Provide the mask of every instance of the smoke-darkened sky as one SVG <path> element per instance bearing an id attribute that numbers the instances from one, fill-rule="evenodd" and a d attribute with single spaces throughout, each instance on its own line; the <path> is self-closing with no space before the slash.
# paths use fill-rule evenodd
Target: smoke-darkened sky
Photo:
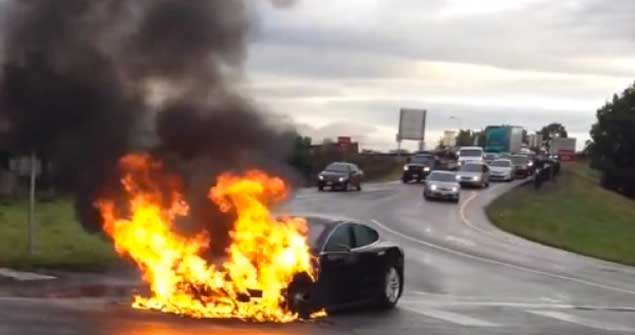
<path id="1" fill-rule="evenodd" d="M 459 127 L 481 128 L 489 124 L 519 124 L 533 131 L 552 121 L 561 121 L 582 144 L 594 119 L 595 112 L 613 93 L 621 91 L 635 79 L 635 2 L 630 0 L 524 0 L 518 1 L 496 0 L 475 1 L 471 0 L 364 0 L 332 1 L 303 0 L 281 12 L 264 2 L 254 6 L 258 21 L 250 40 L 247 74 L 249 88 L 258 101 L 276 112 L 290 115 L 297 122 L 305 125 L 302 129 L 318 141 L 324 136 L 351 135 L 358 137 L 363 147 L 385 149 L 394 147 L 398 108 L 403 106 L 427 108 L 430 112 L 427 143 L 436 143 L 442 129 Z"/>

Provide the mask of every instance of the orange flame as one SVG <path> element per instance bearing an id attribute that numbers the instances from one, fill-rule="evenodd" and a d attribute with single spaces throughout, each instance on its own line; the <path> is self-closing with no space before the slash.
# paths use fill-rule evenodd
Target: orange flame
<path id="1" fill-rule="evenodd" d="M 243 175 L 227 173 L 220 176 L 209 192 L 209 198 L 223 212 L 235 214 L 236 219 L 230 233 L 230 244 L 227 250 L 227 260 L 219 265 L 212 264 L 202 256 L 213 239 L 206 230 L 193 237 L 184 236 L 175 231 L 174 223 L 178 216 L 188 216 L 188 206 L 183 197 L 179 178 L 164 174 L 162 163 L 145 154 L 132 154 L 121 158 L 120 165 L 125 175 L 121 181 L 128 196 L 129 215 L 122 215 L 114 200 L 102 198 L 95 203 L 102 215 L 105 232 L 113 238 L 117 252 L 134 260 L 142 272 L 144 281 L 149 285 L 151 297 L 134 296 L 133 308 L 156 310 L 199 318 L 237 318 L 256 321 L 290 322 L 298 318 L 296 314 L 286 309 L 283 292 L 296 274 L 304 272 L 314 279 L 311 254 L 306 239 L 308 226 L 303 218 L 276 219 L 267 207 L 287 198 L 288 185 L 281 179 L 257 170 L 249 171 Z"/>

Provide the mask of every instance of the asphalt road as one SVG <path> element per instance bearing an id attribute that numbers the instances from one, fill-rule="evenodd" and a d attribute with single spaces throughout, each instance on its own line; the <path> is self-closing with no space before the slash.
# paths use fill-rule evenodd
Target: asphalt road
<path id="1" fill-rule="evenodd" d="M 360 310 L 330 316 L 320 321 L 288 324 L 248 324 L 238 321 L 195 320 L 132 310 L 117 299 L 47 299 L 0 297 L 0 334 L 326 334 L 582 334 L 635 333 L 635 269 L 589 258 L 542 246 L 504 233 L 491 226 L 485 218 L 483 208 L 491 200 L 517 183 L 494 184 L 487 190 L 463 190 L 461 203 L 425 202 L 421 196 L 421 185 L 405 184 L 395 183 L 367 184 L 362 192 L 318 192 L 312 189 L 299 191 L 285 209 L 293 212 L 355 218 L 377 228 L 385 238 L 398 242 L 404 247 L 406 254 L 406 287 L 402 299 L 395 310 L 386 312 L 369 310 Z"/>

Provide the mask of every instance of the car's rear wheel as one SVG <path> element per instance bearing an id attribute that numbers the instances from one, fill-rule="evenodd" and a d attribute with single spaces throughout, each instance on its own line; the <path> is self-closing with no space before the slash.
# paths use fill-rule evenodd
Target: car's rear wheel
<path id="1" fill-rule="evenodd" d="M 397 268 L 391 265 L 387 268 L 386 273 L 384 277 L 384 282 L 382 295 L 381 299 L 380 304 L 383 308 L 393 308 L 397 303 L 401 295 L 402 287 L 401 289 L 402 281 L 401 275 Z"/>
<path id="2" fill-rule="evenodd" d="M 356 187 L 357 192 L 358 191 L 362 191 L 362 188 L 361 183 L 358 183 Z"/>

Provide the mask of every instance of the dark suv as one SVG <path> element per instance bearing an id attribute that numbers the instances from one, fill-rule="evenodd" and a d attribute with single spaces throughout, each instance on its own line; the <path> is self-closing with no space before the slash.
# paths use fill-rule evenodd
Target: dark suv
<path id="1" fill-rule="evenodd" d="M 420 182 L 426 178 L 430 173 L 430 172 L 436 168 L 437 164 L 437 159 L 434 155 L 426 154 L 418 154 L 413 157 L 408 163 L 404 165 L 404 170 L 402 175 L 402 179 L 403 183 L 407 183 L 413 180 Z"/>
<path id="2" fill-rule="evenodd" d="M 318 174 L 318 190 L 323 191 L 325 187 L 330 187 L 331 190 L 339 189 L 344 190 L 348 190 L 352 185 L 357 191 L 361 191 L 362 187 L 361 185 L 363 176 L 363 171 L 355 164 L 343 162 L 335 162 L 328 165 L 323 171 Z"/>

